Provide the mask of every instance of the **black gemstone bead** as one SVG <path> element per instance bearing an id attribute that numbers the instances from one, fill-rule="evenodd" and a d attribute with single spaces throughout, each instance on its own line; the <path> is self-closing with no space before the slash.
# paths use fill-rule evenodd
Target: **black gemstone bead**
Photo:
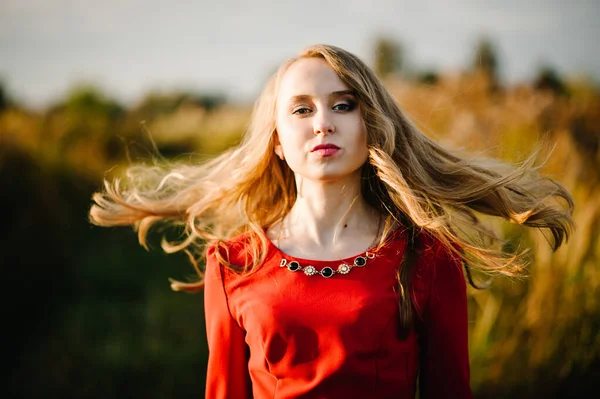
<path id="1" fill-rule="evenodd" d="M 289 262 L 287 268 L 292 271 L 296 271 L 299 270 L 300 266 L 298 262 L 296 261 L 291 261 L 293 262 Z"/>
<path id="2" fill-rule="evenodd" d="M 360 256 L 356 258 L 355 257 L 354 263 L 356 266 L 361 267 L 365 266 L 367 262 L 367 259 L 364 257 Z"/>
<path id="3" fill-rule="evenodd" d="M 322 269 L 321 274 L 323 277 L 327 278 L 331 277 L 334 273 L 333 269 L 329 267 L 326 267 Z"/>

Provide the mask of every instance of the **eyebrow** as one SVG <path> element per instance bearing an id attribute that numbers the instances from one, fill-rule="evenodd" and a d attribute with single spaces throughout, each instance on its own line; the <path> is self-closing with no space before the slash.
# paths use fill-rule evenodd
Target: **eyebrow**
<path id="1" fill-rule="evenodd" d="M 346 95 L 350 95 L 356 97 L 356 92 L 353 90 L 342 90 L 340 91 L 335 91 L 330 93 L 328 97 L 335 98 L 340 97 Z M 296 95 L 291 97 L 289 101 L 291 103 L 299 101 L 308 100 L 312 99 L 314 97 L 309 95 L 303 94 L 299 94 L 301 95 Z"/>

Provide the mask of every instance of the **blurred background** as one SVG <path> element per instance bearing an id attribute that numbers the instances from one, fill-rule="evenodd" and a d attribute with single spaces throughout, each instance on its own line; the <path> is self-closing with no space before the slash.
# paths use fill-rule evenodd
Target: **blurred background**
<path id="1" fill-rule="evenodd" d="M 248 124 L 252 103 L 266 79 L 281 62 L 312 43 L 331 43 L 355 53 L 373 67 L 412 119 L 440 143 L 512 162 L 522 161 L 542 138 L 555 146 L 542 171 L 566 186 L 574 195 L 577 229 L 568 244 L 553 254 L 541 234 L 498 222 L 493 226 L 513 241 L 531 248 L 533 260 L 526 279 L 496 281 L 490 290 L 469 291 L 471 384 L 477 398 L 550 398 L 579 397 L 600 385 L 600 100 L 599 3 L 594 0 L 558 1 L 351 1 L 343 3 L 310 0 L 291 4 L 270 1 L 172 2 L 161 0 L 105 0 L 101 2 L 64 0 L 1 0 L 0 5 L 0 257 L 3 279 L 3 353 L 7 369 L 1 389 L 13 398 L 146 398 L 203 397 L 207 354 L 201 296 L 170 292 L 167 278 L 187 279 L 194 271 L 184 254 L 164 255 L 158 248 L 159 237 L 152 238 L 153 250 L 145 251 L 130 228 L 97 228 L 86 221 L 92 194 L 131 163 L 150 162 L 157 151 L 168 159 L 201 161 L 237 143 Z"/>

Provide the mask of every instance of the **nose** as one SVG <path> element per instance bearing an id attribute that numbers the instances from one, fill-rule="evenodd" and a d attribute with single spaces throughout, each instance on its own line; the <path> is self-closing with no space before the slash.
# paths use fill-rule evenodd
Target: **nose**
<path id="1" fill-rule="evenodd" d="M 330 116 L 325 112 L 321 112 L 316 115 L 314 119 L 313 132 L 316 135 L 322 134 L 324 135 L 331 134 L 335 132 L 335 127 L 332 121 Z"/>

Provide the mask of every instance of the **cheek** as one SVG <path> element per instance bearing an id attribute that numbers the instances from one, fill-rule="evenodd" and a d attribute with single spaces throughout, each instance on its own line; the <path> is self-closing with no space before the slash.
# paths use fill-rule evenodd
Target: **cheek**
<path id="1" fill-rule="evenodd" d="M 284 118 L 278 116 L 276 123 L 276 128 L 279 141 L 283 148 L 285 149 L 289 144 L 293 135 L 291 133 L 292 127 L 288 121 Z"/>
<path id="2" fill-rule="evenodd" d="M 277 126 L 277 131 L 279 142 L 284 150 L 297 152 L 302 150 L 306 142 L 308 133 L 306 127 L 301 124 L 303 123 L 295 123 L 284 120 L 279 120 Z"/>
<path id="3" fill-rule="evenodd" d="M 367 136 L 366 129 L 363 129 L 361 133 L 360 135 L 359 133 L 356 143 L 356 151 L 358 155 L 359 153 L 358 157 L 361 163 L 363 163 L 367 161 L 369 157 L 369 153 Z"/>
<path id="4" fill-rule="evenodd" d="M 281 130 L 278 130 L 278 136 L 279 142 L 282 148 L 285 152 L 289 152 L 298 146 L 297 141 L 297 137 L 288 129 L 282 126 Z"/>
<path id="5" fill-rule="evenodd" d="M 295 170 L 301 156 L 301 146 L 298 142 L 297 137 L 289 130 L 282 126 L 281 126 L 277 132 L 278 142 L 279 142 L 280 150 L 283 156 L 285 161 L 292 170 Z"/>
<path id="6" fill-rule="evenodd" d="M 356 136 L 356 140 L 355 143 L 358 149 L 362 151 L 366 154 L 368 154 L 368 141 L 366 127 L 362 121 L 362 118 L 359 124 L 360 127 L 358 133 Z"/>

